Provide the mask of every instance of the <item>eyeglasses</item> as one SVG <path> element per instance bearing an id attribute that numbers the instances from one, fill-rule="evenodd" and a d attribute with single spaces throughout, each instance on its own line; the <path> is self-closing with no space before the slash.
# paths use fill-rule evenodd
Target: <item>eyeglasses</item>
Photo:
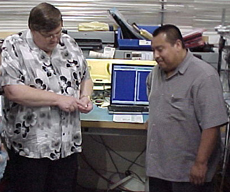
<path id="1" fill-rule="evenodd" d="M 59 38 L 62 32 L 62 28 L 60 31 L 54 34 L 44 33 L 40 31 L 37 32 L 45 38 L 45 39 L 50 40 L 54 38 Z"/>

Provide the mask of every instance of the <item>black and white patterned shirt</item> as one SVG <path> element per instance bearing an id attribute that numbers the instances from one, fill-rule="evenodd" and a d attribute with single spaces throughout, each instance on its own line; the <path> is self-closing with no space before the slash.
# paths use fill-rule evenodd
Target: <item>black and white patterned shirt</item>
<path id="1" fill-rule="evenodd" d="M 10 85 L 27 85 L 35 88 L 57 93 L 58 94 L 73 96 L 79 99 L 80 85 L 82 81 L 90 77 L 86 61 L 81 50 L 74 40 L 68 34 L 61 34 L 60 42 L 53 51 L 50 57 L 44 51 L 40 49 L 34 44 L 30 30 L 26 30 L 19 34 L 13 35 L 6 38 L 3 45 L 2 58 L 2 79 L 1 86 Z M 32 158 L 48 158 L 53 160 L 65 157 L 76 152 L 81 152 L 81 142 L 82 144 L 81 128 L 79 116 L 79 111 L 69 113 L 61 110 L 57 107 L 48 106 L 40 107 L 30 107 L 21 105 L 10 101 L 5 97 L 3 103 L 3 124 L 5 136 L 8 148 L 13 147 L 20 155 Z"/>

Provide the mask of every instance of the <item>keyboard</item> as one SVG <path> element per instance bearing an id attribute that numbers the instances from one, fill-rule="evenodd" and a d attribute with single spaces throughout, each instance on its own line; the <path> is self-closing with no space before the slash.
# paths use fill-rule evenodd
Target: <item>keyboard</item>
<path id="1" fill-rule="evenodd" d="M 147 106 L 108 106 L 108 111 L 111 113 L 148 113 L 149 109 L 149 107 Z"/>

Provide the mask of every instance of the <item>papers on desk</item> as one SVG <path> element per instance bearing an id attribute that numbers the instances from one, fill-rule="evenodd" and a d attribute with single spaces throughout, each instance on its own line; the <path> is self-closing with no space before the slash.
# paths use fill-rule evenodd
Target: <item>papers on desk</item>
<path id="1" fill-rule="evenodd" d="M 143 123 L 143 115 L 135 115 L 121 114 L 123 115 L 119 114 L 114 114 L 113 117 L 113 121 L 116 122 L 121 122 L 136 123 Z"/>

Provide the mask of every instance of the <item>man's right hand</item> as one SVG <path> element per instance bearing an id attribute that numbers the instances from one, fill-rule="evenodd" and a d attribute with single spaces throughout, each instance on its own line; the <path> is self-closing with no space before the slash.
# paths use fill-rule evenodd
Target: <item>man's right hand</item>
<path id="1" fill-rule="evenodd" d="M 73 112 L 77 110 L 78 108 L 77 99 L 75 97 L 69 96 L 59 95 L 58 98 L 57 102 L 57 106 L 62 110 L 66 112 Z"/>

